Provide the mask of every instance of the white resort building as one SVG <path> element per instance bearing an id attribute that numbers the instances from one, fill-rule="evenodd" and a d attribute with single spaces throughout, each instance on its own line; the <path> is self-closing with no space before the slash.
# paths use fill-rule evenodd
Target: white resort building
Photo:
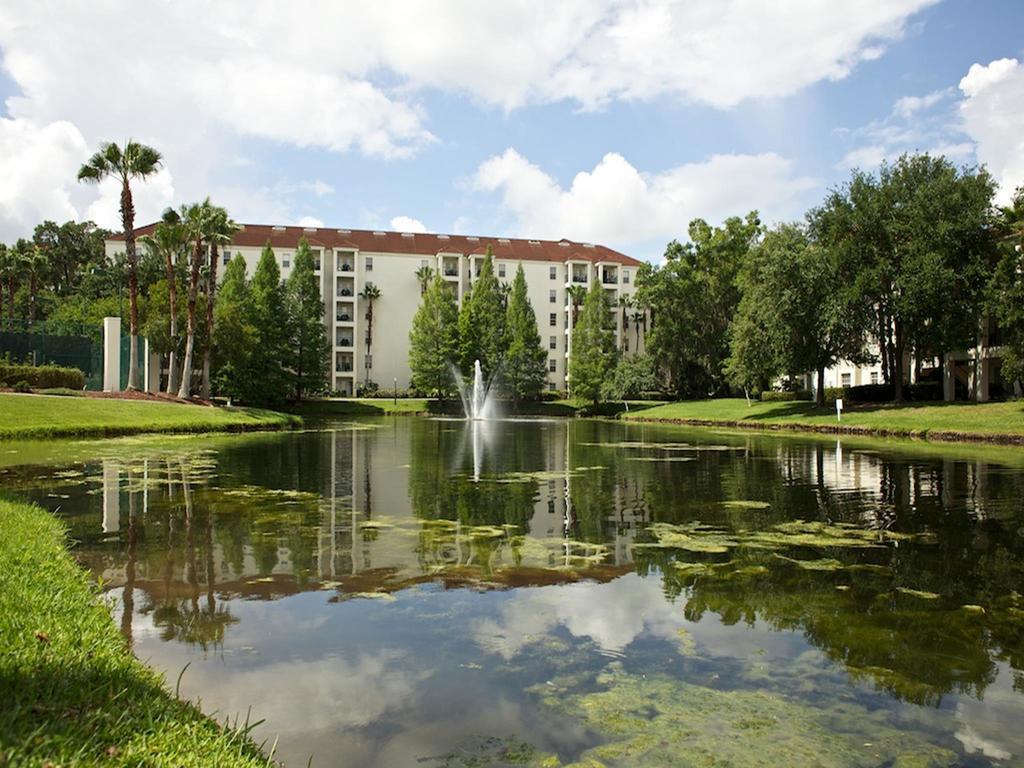
<path id="1" fill-rule="evenodd" d="M 435 268 L 449 284 L 460 304 L 478 274 L 488 246 L 492 249 L 495 274 L 500 283 L 511 283 L 519 264 L 523 265 L 530 299 L 537 318 L 540 337 L 548 353 L 548 385 L 551 390 L 567 390 L 567 370 L 574 313 L 569 287 L 579 286 L 587 290 L 595 280 L 607 291 L 615 317 L 616 343 L 623 354 L 634 354 L 643 347 L 644 314 L 622 302 L 634 294 L 636 272 L 642 262 L 604 246 L 562 239 L 558 241 L 438 234 L 245 224 L 220 254 L 224 265 L 236 255 L 244 256 L 250 278 L 267 243 L 275 252 L 283 280 L 289 276 L 299 239 L 306 237 L 318 266 L 325 309 L 325 323 L 332 350 L 331 390 L 343 396 L 353 395 L 360 384 L 372 380 L 386 391 L 393 386 L 408 387 L 410 378 L 408 360 L 410 327 L 421 298 L 421 284 L 416 273 L 422 267 Z M 372 344 L 367 344 L 366 301 L 359 295 L 370 282 L 380 289 L 380 297 L 374 301 Z M 124 252 L 124 236 L 120 234 L 105 242 L 108 258 Z M 152 232 L 155 223 L 136 230 L 136 238 Z"/>

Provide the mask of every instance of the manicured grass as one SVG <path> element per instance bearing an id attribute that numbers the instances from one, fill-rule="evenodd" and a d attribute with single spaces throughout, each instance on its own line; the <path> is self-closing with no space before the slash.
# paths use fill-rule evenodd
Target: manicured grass
<path id="1" fill-rule="evenodd" d="M 211 407 L 180 403 L 132 400 L 11 394 L 1 393 L 0 398 L 0 439 L 77 436 L 108 436 L 155 432 L 193 432 L 236 431 L 290 428 L 302 423 L 296 416 L 252 408 Z"/>
<path id="2" fill-rule="evenodd" d="M 834 405 L 817 408 L 809 402 L 754 402 L 750 407 L 744 399 L 716 399 L 712 400 L 676 402 L 650 408 L 637 415 L 623 414 L 623 418 L 672 421 L 683 423 L 777 429 L 781 428 L 901 436 L 912 436 L 946 440 L 972 440 L 987 439 L 1008 442 L 1024 442 L 1024 402 L 978 403 L 925 403 L 852 405 L 842 413 L 842 422 L 837 422 Z"/>
<path id="3" fill-rule="evenodd" d="M 57 520 L 39 507 L 0 500 L 0 564 L 0 719 L 0 765 L 82 765 L 265 766 L 271 763 L 241 729 L 224 728 L 169 692 L 160 676 L 132 656 L 99 594 L 65 549 L 65 530 Z"/>

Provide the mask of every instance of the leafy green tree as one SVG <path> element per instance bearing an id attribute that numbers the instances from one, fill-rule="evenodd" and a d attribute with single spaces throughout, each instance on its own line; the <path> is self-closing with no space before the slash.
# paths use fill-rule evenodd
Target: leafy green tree
<path id="1" fill-rule="evenodd" d="M 287 281 L 286 290 L 289 318 L 288 324 L 289 338 L 286 348 L 287 367 L 291 370 L 295 397 L 299 401 L 306 393 L 321 391 L 327 387 L 330 351 L 324 321 L 324 308 L 319 279 L 315 271 L 314 258 L 307 240 L 304 236 L 299 242 L 295 255 L 293 269 Z"/>
<path id="2" fill-rule="evenodd" d="M 4 244 L 0 243 L 0 316 L 3 320 L 2 328 L 13 328 L 15 314 L 14 301 L 16 285 L 19 272 L 16 253 Z"/>
<path id="3" fill-rule="evenodd" d="M 421 296 L 426 293 L 434 277 L 435 269 L 426 264 L 416 269 L 415 276 L 420 286 Z"/>
<path id="4" fill-rule="evenodd" d="M 905 363 L 910 354 L 919 362 L 974 343 L 980 325 L 983 294 L 996 252 L 990 213 L 994 184 L 987 171 L 967 168 L 958 169 L 944 157 L 917 154 L 901 156 L 893 165 L 883 164 L 876 176 L 856 171 L 846 185 L 832 192 L 821 207 L 809 214 L 813 236 L 840 259 L 842 273 L 876 314 L 871 329 L 880 350 L 883 377 L 894 386 L 895 400 L 902 400 L 907 373 Z"/>
<path id="5" fill-rule="evenodd" d="M 988 291 L 988 309 L 1002 333 L 1004 350 L 1001 374 L 1007 384 L 1019 386 L 1024 380 L 1024 186 L 1016 190 L 1011 204 L 999 208 L 997 214 L 997 230 L 1001 245 L 1001 257 L 990 280 Z"/>
<path id="6" fill-rule="evenodd" d="M 104 240 L 111 234 L 90 221 L 81 222 L 69 221 L 61 225 L 47 219 L 35 227 L 33 241 L 45 255 L 49 263 L 50 287 L 58 296 L 66 296 L 77 290 L 84 276 L 91 267 L 106 264 Z"/>
<path id="7" fill-rule="evenodd" d="M 176 393 L 178 386 L 177 358 L 179 343 L 178 333 L 179 311 L 177 299 L 179 284 L 179 264 L 187 258 L 190 245 L 188 231 L 184 225 L 178 212 L 168 207 L 152 234 L 143 236 L 140 240 L 149 252 L 162 261 L 165 267 L 164 291 L 166 292 L 168 309 L 165 316 L 169 324 L 167 331 L 153 329 L 151 322 L 146 334 L 152 344 L 155 335 L 166 336 L 166 343 L 161 345 L 168 356 L 168 378 L 166 391 L 169 395 Z"/>
<path id="8" fill-rule="evenodd" d="M 215 309 L 217 290 L 217 275 L 220 258 L 219 249 L 223 246 L 230 244 L 235 233 L 239 230 L 239 226 L 231 219 L 224 208 L 217 206 L 211 206 L 204 238 L 209 246 L 210 259 L 206 277 L 206 342 L 204 346 L 201 389 L 203 399 L 209 399 L 211 395 L 211 369 L 213 349 L 213 336 L 215 324 Z"/>
<path id="9" fill-rule="evenodd" d="M 738 275 L 750 249 L 759 239 L 762 228 L 756 212 L 751 212 L 745 218 L 731 217 L 720 227 L 713 227 L 698 218 L 689 225 L 690 241 L 684 245 L 673 240 L 666 249 L 664 266 L 645 265 L 637 272 L 638 302 L 650 310 L 653 321 L 645 341 L 645 350 L 657 360 L 665 375 L 670 390 L 680 397 L 704 397 L 729 391 L 724 369 L 729 353 L 729 328 L 740 300 Z"/>
<path id="10" fill-rule="evenodd" d="M 410 332 L 409 363 L 411 371 L 411 383 L 413 387 L 443 398 L 453 393 L 453 369 L 458 353 L 458 310 L 454 295 L 447 282 L 435 271 L 413 320 Z"/>
<path id="11" fill-rule="evenodd" d="M 251 321 L 255 330 L 256 340 L 244 378 L 244 400 L 257 403 L 279 403 L 284 400 L 290 390 L 290 383 L 284 367 L 288 342 L 284 290 L 281 282 L 280 269 L 269 241 L 263 251 L 250 284 Z"/>
<path id="12" fill-rule="evenodd" d="M 119 180 L 121 184 L 120 209 L 126 249 L 129 294 L 131 343 L 129 361 L 128 390 L 138 389 L 139 373 L 137 346 L 139 331 L 138 292 L 138 260 L 136 250 L 134 227 L 135 212 L 131 187 L 131 180 L 136 179 L 143 180 L 157 172 L 162 160 L 160 153 L 149 146 L 128 140 L 122 148 L 113 142 L 101 144 L 99 149 L 78 171 L 78 181 L 98 183 L 109 177 Z"/>
<path id="13" fill-rule="evenodd" d="M 257 340 L 257 331 L 252 321 L 251 294 L 246 275 L 246 263 L 243 256 L 237 254 L 227 265 L 214 312 L 215 322 L 212 336 L 216 365 L 212 374 L 213 385 L 218 393 L 233 399 L 244 399 L 248 393 L 245 381 L 251 357 L 254 353 Z"/>
<path id="14" fill-rule="evenodd" d="M 636 399 L 647 393 L 659 391 L 660 387 L 657 366 L 653 358 L 645 354 L 637 354 L 629 356 L 621 356 L 602 386 L 601 397 L 606 400 L 615 400 Z"/>
<path id="15" fill-rule="evenodd" d="M 731 327 L 731 353 L 726 370 L 734 384 L 745 389 L 762 389 L 777 375 L 816 371 L 818 376 L 817 397 L 819 404 L 824 404 L 824 370 L 841 360 L 866 362 L 865 346 L 868 328 L 864 320 L 870 313 L 870 307 L 862 304 L 860 294 L 844 285 L 839 261 L 833 253 L 811 241 L 805 229 L 795 224 L 783 224 L 767 232 L 759 246 L 753 249 L 739 277 L 742 295 L 736 317 Z"/>
<path id="16" fill-rule="evenodd" d="M 536 397 L 542 391 L 547 375 L 546 366 L 547 352 L 542 345 L 534 310 L 529 300 L 524 270 L 520 263 L 515 276 L 507 303 L 505 324 L 508 342 L 503 379 L 514 400 Z"/>
<path id="17" fill-rule="evenodd" d="M 594 280 L 585 297 L 578 321 L 572 331 L 569 364 L 569 387 L 571 393 L 576 400 L 598 403 L 604 382 L 615 364 L 616 352 L 608 302 L 604 290 L 598 282 Z"/>
<path id="18" fill-rule="evenodd" d="M 474 362 L 479 359 L 484 378 L 490 378 L 500 370 L 507 346 L 505 335 L 505 314 L 498 282 L 494 273 L 492 248 L 488 246 L 479 274 L 474 281 L 471 289 L 464 298 L 459 317 L 459 341 L 460 345 L 459 362 L 464 376 L 470 376 L 474 369 Z"/>

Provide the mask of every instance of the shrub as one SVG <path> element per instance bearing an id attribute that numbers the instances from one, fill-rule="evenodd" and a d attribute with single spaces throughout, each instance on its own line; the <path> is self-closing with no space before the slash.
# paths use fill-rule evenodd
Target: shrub
<path id="1" fill-rule="evenodd" d="M 80 390 L 85 387 L 85 377 L 83 372 L 77 368 L 63 367 L 52 365 L 33 366 L 16 364 L 0 363 L 0 386 L 14 386 L 23 382 L 29 387 L 38 389 L 61 388 Z"/>
<path id="2" fill-rule="evenodd" d="M 760 393 L 760 400 L 764 402 L 784 402 L 809 400 L 813 399 L 811 391 L 806 390 L 801 390 L 797 391 L 764 391 Z"/>
<path id="3" fill-rule="evenodd" d="M 894 400 L 894 386 L 890 384 L 869 384 L 847 388 L 847 396 L 851 402 L 866 403 L 873 403 L 890 402 Z M 906 401 L 934 401 L 943 399 L 942 381 L 931 381 L 904 385 L 903 396 Z"/>
<path id="4" fill-rule="evenodd" d="M 356 395 L 358 397 L 375 397 L 379 395 L 380 387 L 375 381 L 368 381 L 357 386 Z"/>
<path id="5" fill-rule="evenodd" d="M 20 393 L 27 393 L 31 391 L 31 388 L 28 382 L 24 380 L 21 380 L 13 385 L 13 391 Z"/>

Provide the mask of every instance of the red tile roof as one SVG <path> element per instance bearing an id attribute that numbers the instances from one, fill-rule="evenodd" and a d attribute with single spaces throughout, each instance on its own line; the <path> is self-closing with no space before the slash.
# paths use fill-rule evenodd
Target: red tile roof
<path id="1" fill-rule="evenodd" d="M 495 258 L 509 260 L 563 262 L 573 260 L 616 263 L 631 266 L 639 266 L 642 262 L 607 247 L 565 240 L 553 241 L 506 238 L 353 230 L 295 226 L 279 227 L 247 224 L 232 238 L 235 246 L 263 247 L 268 241 L 274 248 L 296 248 L 301 237 L 305 235 L 311 246 L 335 249 L 353 248 L 362 251 L 434 256 L 440 253 L 483 254 L 489 244 L 492 248 Z M 149 224 L 135 230 L 136 237 L 151 233 L 156 224 Z M 112 240 L 124 240 L 123 234 L 112 236 Z"/>

